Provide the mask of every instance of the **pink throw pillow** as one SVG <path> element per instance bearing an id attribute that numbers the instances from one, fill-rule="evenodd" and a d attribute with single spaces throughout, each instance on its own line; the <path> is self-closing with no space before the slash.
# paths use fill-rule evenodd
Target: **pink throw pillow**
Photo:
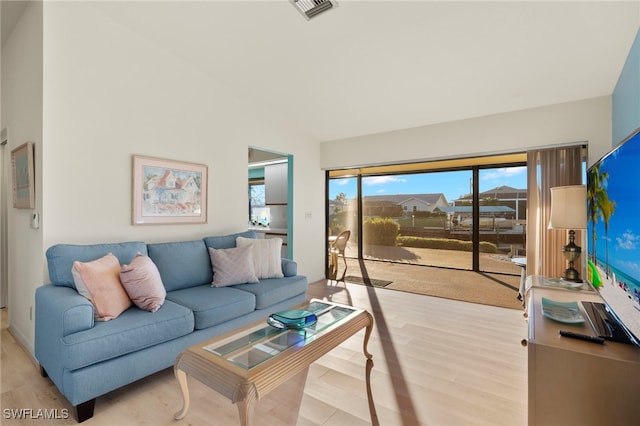
<path id="1" fill-rule="evenodd" d="M 73 264 L 72 273 L 75 285 L 79 293 L 91 301 L 94 306 L 94 318 L 98 321 L 107 321 L 115 318 L 131 306 L 131 301 L 122 285 L 119 277 L 120 267 L 119 261 L 113 254 L 109 254 L 99 259 L 89 262 L 83 262 L 75 261 Z"/>
<path id="2" fill-rule="evenodd" d="M 120 279 L 127 293 L 131 299 L 138 308 L 152 312 L 156 312 L 161 307 L 165 300 L 166 295 L 166 291 L 157 267 L 149 257 L 138 253 L 128 265 L 123 265 L 120 271 Z"/>

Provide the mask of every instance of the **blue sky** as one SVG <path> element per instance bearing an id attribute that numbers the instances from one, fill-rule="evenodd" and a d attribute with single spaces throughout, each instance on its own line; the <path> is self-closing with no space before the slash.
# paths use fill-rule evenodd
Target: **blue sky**
<path id="1" fill-rule="evenodd" d="M 363 195 L 408 194 L 431 193 L 443 193 L 449 202 L 470 192 L 472 171 L 449 171 L 445 172 L 393 175 L 363 178 Z M 515 167 L 480 170 L 480 192 L 504 185 L 520 189 L 526 188 L 526 167 Z M 334 199 L 339 193 L 344 192 L 348 198 L 354 198 L 356 194 L 356 177 L 330 180 L 329 195 L 330 199 Z"/>

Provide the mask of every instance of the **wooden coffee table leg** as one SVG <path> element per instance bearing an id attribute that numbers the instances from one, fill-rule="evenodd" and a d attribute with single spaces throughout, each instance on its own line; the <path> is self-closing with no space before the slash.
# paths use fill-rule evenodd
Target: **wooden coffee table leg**
<path id="1" fill-rule="evenodd" d="M 254 424 L 254 411 L 256 403 L 258 399 L 257 391 L 254 385 L 249 383 L 238 386 L 232 400 L 237 406 L 240 419 L 240 424 L 243 426 L 249 426 Z"/>
<path id="2" fill-rule="evenodd" d="M 372 359 L 373 355 L 368 351 L 368 343 L 373 330 L 373 328 L 374 320 L 372 316 L 369 312 L 365 311 L 365 312 L 369 319 L 369 323 L 366 327 L 365 335 L 363 345 L 363 350 L 364 354 L 367 359 Z"/>
<path id="3" fill-rule="evenodd" d="M 179 383 L 182 392 L 183 400 L 183 406 L 181 410 L 174 415 L 175 420 L 180 420 L 184 418 L 189 408 L 190 399 L 189 394 L 187 379 L 186 373 L 178 368 L 174 368 L 174 372 L 177 379 Z"/>

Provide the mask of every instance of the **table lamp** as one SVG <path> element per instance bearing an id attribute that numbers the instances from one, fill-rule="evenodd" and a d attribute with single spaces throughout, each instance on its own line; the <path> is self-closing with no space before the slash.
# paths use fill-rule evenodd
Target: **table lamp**
<path id="1" fill-rule="evenodd" d="M 575 269 L 574 264 L 579 258 L 581 254 L 581 248 L 575 244 L 575 229 L 586 229 L 587 219 L 586 185 L 570 185 L 551 188 L 551 211 L 548 229 L 569 229 L 569 243 L 562 247 L 562 251 L 569 264 L 562 278 L 568 281 L 577 282 L 582 282 L 579 272 Z"/>

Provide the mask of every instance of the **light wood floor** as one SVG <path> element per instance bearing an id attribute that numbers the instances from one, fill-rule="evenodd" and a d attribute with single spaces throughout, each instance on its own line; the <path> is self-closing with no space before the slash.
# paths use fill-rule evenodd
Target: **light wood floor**
<path id="1" fill-rule="evenodd" d="M 526 425 L 526 380 L 527 366 L 526 349 L 519 343 L 526 335 L 526 323 L 520 311 L 357 285 L 340 283 L 336 286 L 322 281 L 310 285 L 309 297 L 323 298 L 368 309 L 374 316 L 376 323 L 369 349 L 375 355 L 370 384 L 375 412 L 381 425 Z M 305 374 L 260 401 L 257 416 L 260 425 L 364 425 L 372 423 L 365 378 L 365 359 L 362 352 L 362 341 L 364 332 L 360 332 L 312 365 Z M 191 407 L 183 421 L 173 421 L 173 414 L 181 408 L 181 394 L 172 369 L 168 369 L 97 399 L 94 417 L 83 424 L 89 425 L 234 425 L 239 421 L 236 409 L 230 402 L 196 381 L 190 379 Z M 76 424 L 73 418 L 44 422 L 40 420 L 19 421 L 5 418 L 3 410 L 23 408 L 69 410 L 69 405 L 49 380 L 41 377 L 36 366 L 7 330 L 6 310 L 2 310 L 1 391 L 2 424 Z"/>

